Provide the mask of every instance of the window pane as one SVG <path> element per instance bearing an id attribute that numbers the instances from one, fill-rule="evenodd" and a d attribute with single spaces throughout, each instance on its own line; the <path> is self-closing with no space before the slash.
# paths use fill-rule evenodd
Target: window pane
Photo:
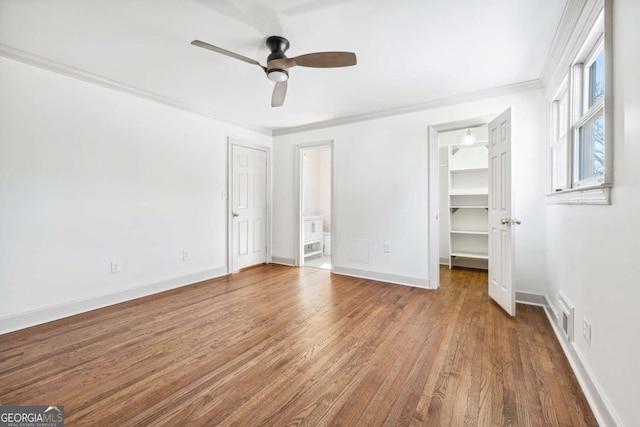
<path id="1" fill-rule="evenodd" d="M 567 182 L 567 151 L 566 138 L 563 138 L 557 145 L 553 147 L 552 154 L 552 181 L 553 190 L 564 188 Z"/>
<path id="2" fill-rule="evenodd" d="M 589 96 L 588 109 L 603 97 L 605 89 L 604 84 L 604 51 L 601 51 L 597 56 L 589 68 Z"/>
<path id="3" fill-rule="evenodd" d="M 577 155 L 578 163 L 578 181 L 579 181 L 604 175 L 604 113 L 601 111 L 581 127 L 579 131 L 578 151 Z"/>

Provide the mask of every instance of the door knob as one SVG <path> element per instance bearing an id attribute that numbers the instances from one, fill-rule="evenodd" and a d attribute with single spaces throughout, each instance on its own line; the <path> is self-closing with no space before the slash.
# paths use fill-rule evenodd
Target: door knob
<path id="1" fill-rule="evenodd" d="M 521 223 L 521 221 L 519 219 L 515 218 L 502 218 L 499 222 L 503 225 L 520 225 Z"/>
<path id="2" fill-rule="evenodd" d="M 235 212 L 232 213 L 234 218 L 239 217 L 239 214 Z"/>

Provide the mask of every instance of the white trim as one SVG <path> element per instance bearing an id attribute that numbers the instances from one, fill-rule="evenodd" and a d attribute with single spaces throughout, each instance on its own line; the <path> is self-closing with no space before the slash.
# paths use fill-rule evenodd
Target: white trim
<path id="1" fill-rule="evenodd" d="M 277 136 L 344 125 L 359 122 L 373 120 L 382 118 L 449 106 L 462 103 L 476 101 L 496 97 L 536 90 L 544 88 L 544 86 L 538 79 L 522 82 L 453 96 L 402 107 L 357 115 L 324 121 L 303 125 L 284 128 L 278 128 L 273 130 L 273 136 Z"/>
<path id="2" fill-rule="evenodd" d="M 295 234 L 296 238 L 295 245 L 296 250 L 295 255 L 295 266 L 304 266 L 303 241 L 303 174 L 302 170 L 303 166 L 302 158 L 304 150 L 316 148 L 327 147 L 331 148 L 331 271 L 333 272 L 334 243 L 336 240 L 335 217 L 335 195 L 336 191 L 335 180 L 335 147 L 334 140 L 325 140 L 321 141 L 297 144 L 294 149 L 295 153 L 295 160 L 296 198 L 297 231 Z"/>
<path id="3" fill-rule="evenodd" d="M 541 294 L 522 292 L 516 291 L 515 295 L 516 297 L 516 303 L 545 307 L 546 303 L 546 299 L 545 295 Z"/>
<path id="4" fill-rule="evenodd" d="M 341 275 L 366 279 L 395 284 L 428 289 L 430 289 L 429 280 L 425 279 L 405 276 L 362 270 L 342 267 L 334 267 L 333 273 Z"/>
<path id="5" fill-rule="evenodd" d="M 439 137 L 438 132 L 432 125 L 428 129 L 427 149 L 428 155 L 429 174 L 428 193 L 427 197 L 428 203 L 428 231 L 429 235 L 428 252 L 429 284 L 432 289 L 439 289 L 440 278 L 439 231 L 440 224 L 439 217 Z"/>
<path id="6" fill-rule="evenodd" d="M 235 145 L 265 152 L 266 156 L 266 191 L 265 195 L 266 199 L 266 216 L 265 220 L 266 226 L 265 235 L 265 243 L 266 247 L 265 252 L 265 263 L 272 263 L 271 250 L 271 243 L 272 225 L 271 221 L 272 215 L 271 188 L 271 148 L 267 146 L 245 142 L 238 140 L 234 137 L 228 136 L 227 139 L 227 270 L 228 274 L 236 272 L 233 267 L 233 215 L 232 211 L 233 207 L 232 199 L 233 195 L 233 153 L 232 146 Z"/>
<path id="7" fill-rule="evenodd" d="M 140 298 L 173 289 L 220 277 L 227 274 L 226 266 L 170 279 L 160 282 L 127 289 L 113 293 L 109 293 L 56 305 L 0 318 L 0 334 L 6 333 L 45 323 L 108 306 Z"/>
<path id="8" fill-rule="evenodd" d="M 591 188 L 579 188 L 569 189 L 545 195 L 546 204 L 580 204 L 603 205 L 611 205 L 611 189 L 610 185 Z"/>
<path id="9" fill-rule="evenodd" d="M 571 0 L 567 1 L 550 47 L 540 75 L 540 79 L 545 85 L 549 85 L 556 70 L 556 66 L 560 58 L 567 56 L 569 41 L 572 37 L 576 25 L 580 17 L 586 3 L 584 0 Z"/>
<path id="10" fill-rule="evenodd" d="M 552 327 L 569 363 L 594 414 L 599 425 L 604 426 L 623 426 L 622 422 L 616 413 L 613 407 L 603 391 L 592 370 L 586 362 L 584 357 L 577 347 L 572 343 L 567 342 L 561 329 L 558 323 L 558 316 L 548 299 L 545 295 L 545 312 Z"/>
<path id="11" fill-rule="evenodd" d="M 540 76 L 541 81 L 552 93 L 558 88 L 566 72 L 572 64 L 583 45 L 584 41 L 595 22 L 602 8 L 602 0 L 569 0 L 548 54 Z"/>
<path id="12" fill-rule="evenodd" d="M 566 35 L 567 47 L 561 57 L 547 58 L 548 65 L 553 64 L 555 68 L 549 72 L 550 80 L 546 94 L 551 103 L 555 97 L 549 99 L 550 94 L 556 94 L 569 70 L 569 115 L 570 129 L 567 135 L 567 182 L 566 189 L 546 195 L 546 204 L 568 204 L 607 205 L 611 204 L 611 189 L 613 182 L 613 152 L 615 142 L 613 132 L 613 75 L 612 68 L 613 62 L 612 0 L 569 0 L 575 8 L 579 8 L 579 14 L 571 23 L 571 32 Z M 579 129 L 583 124 L 603 110 L 605 125 L 605 156 L 604 175 L 577 182 L 577 148 Z M 583 114 L 582 99 L 584 82 L 582 76 L 582 61 L 599 49 L 593 47 L 602 43 L 602 31 L 604 27 L 605 73 L 605 85 L 606 89 L 604 99 Z M 547 188 L 551 189 L 553 184 L 552 173 L 553 164 L 550 146 L 547 152 L 546 167 L 548 184 Z"/>
<path id="13" fill-rule="evenodd" d="M 439 195 L 439 186 L 440 182 L 439 175 L 439 133 L 487 125 L 497 114 L 493 114 L 459 121 L 432 125 L 428 127 L 428 154 L 429 176 L 428 190 L 429 214 L 429 225 L 428 223 L 429 235 L 428 249 L 429 257 L 428 261 L 429 271 L 429 284 L 432 289 L 439 289 L 439 268 L 442 264 L 450 266 L 450 259 L 443 263 L 439 253 L 439 230 L 440 222 L 438 217 L 440 208 Z"/>
<path id="14" fill-rule="evenodd" d="M 117 81 L 82 70 L 0 43 L 0 56 L 15 60 L 53 72 L 151 101 L 166 105 L 269 136 L 276 136 L 336 126 L 416 112 L 495 97 L 519 93 L 541 89 L 545 87 L 540 80 L 531 80 L 467 93 L 396 108 L 296 126 L 276 129 L 271 129 L 253 125 L 244 121 L 234 120 L 210 110 L 196 107 L 185 102 L 121 83 Z"/>
<path id="15" fill-rule="evenodd" d="M 533 293 L 521 292 L 516 292 L 516 299 L 518 303 L 543 307 L 545 313 L 569 363 L 592 410 L 599 424 L 603 426 L 623 426 L 622 422 L 615 412 L 610 402 L 602 390 L 602 389 L 578 348 L 572 343 L 567 341 L 565 336 L 560 326 L 560 317 L 555 308 L 549 301 L 546 295 Z"/>
<path id="16" fill-rule="evenodd" d="M 270 129 L 253 125 L 247 122 L 230 119 L 222 115 L 206 109 L 197 107 L 185 102 L 121 83 L 111 79 L 88 72 L 42 57 L 0 43 L 0 56 L 4 57 L 83 81 L 151 101 L 196 114 L 225 123 L 270 136 L 273 136 Z"/>
<path id="17" fill-rule="evenodd" d="M 295 267 L 295 259 L 276 256 L 272 256 L 271 259 L 271 263 L 276 264 L 284 265 L 288 266 Z"/>

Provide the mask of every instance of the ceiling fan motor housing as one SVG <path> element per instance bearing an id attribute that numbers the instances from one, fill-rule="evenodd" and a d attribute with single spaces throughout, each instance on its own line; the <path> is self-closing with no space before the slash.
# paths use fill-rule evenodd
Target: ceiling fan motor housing
<path id="1" fill-rule="evenodd" d="M 271 50 L 271 54 L 267 57 L 267 65 L 268 69 L 267 73 L 267 77 L 274 82 L 283 82 L 289 79 L 289 75 L 287 70 L 280 67 L 269 68 L 269 62 L 276 60 L 287 59 L 287 58 L 284 52 L 288 49 L 290 45 L 288 40 L 279 36 L 272 36 L 266 39 L 266 46 Z"/>
<path id="2" fill-rule="evenodd" d="M 272 53 L 267 60 L 287 58 L 284 54 L 290 46 L 289 42 L 286 38 L 278 36 L 271 36 L 266 39 L 266 44 Z"/>

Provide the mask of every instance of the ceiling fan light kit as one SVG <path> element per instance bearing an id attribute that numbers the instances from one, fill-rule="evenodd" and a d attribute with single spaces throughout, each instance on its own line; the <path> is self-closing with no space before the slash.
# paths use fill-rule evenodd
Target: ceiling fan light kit
<path id="1" fill-rule="evenodd" d="M 266 44 L 271 52 L 267 59 L 267 67 L 263 66 L 259 62 L 247 57 L 201 41 L 195 40 L 191 42 L 192 45 L 206 49 L 261 67 L 265 72 L 268 79 L 276 83 L 273 93 L 271 105 L 274 107 L 282 106 L 286 95 L 287 87 L 287 81 L 289 78 L 289 69 L 296 66 L 319 68 L 331 68 L 351 66 L 356 65 L 357 61 L 355 53 L 349 52 L 319 52 L 302 55 L 292 58 L 287 58 L 285 53 L 289 48 L 290 44 L 288 40 L 283 37 L 277 36 L 272 36 L 266 39 Z"/>
<path id="2" fill-rule="evenodd" d="M 267 71 L 267 76 L 269 80 L 276 82 L 283 82 L 287 80 L 288 80 L 289 76 L 288 72 L 286 71 L 287 70 L 274 68 Z"/>

